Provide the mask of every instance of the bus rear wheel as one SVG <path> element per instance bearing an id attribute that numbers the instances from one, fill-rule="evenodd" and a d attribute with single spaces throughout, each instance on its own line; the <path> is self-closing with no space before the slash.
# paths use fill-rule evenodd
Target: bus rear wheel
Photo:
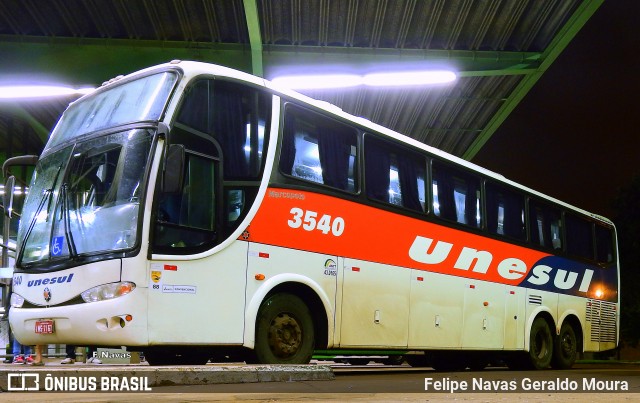
<path id="1" fill-rule="evenodd" d="M 573 328 L 569 323 L 565 323 L 561 326 L 560 333 L 556 338 L 554 345 L 554 351 L 552 363 L 552 367 L 558 369 L 568 369 L 572 367 L 577 357 L 577 339 Z"/>
<path id="2" fill-rule="evenodd" d="M 255 352 L 258 362 L 266 364 L 304 364 L 309 363 L 314 349 L 314 327 L 310 312 L 307 306 L 301 299 L 294 295 L 285 293 L 272 295 L 262 303 L 258 313 L 256 325 L 256 333 Z"/>
<path id="3" fill-rule="evenodd" d="M 539 317 L 534 320 L 531 329 L 529 355 L 529 359 L 531 366 L 535 369 L 543 369 L 548 368 L 551 363 L 553 352 L 553 337 L 549 326 L 545 319 Z"/>

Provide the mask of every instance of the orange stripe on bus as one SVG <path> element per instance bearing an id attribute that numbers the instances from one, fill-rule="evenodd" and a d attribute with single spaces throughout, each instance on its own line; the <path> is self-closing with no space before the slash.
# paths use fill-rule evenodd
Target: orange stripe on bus
<path id="1" fill-rule="evenodd" d="M 518 285 L 527 275 L 534 264 L 548 254 L 423 220 L 410 217 L 335 197 L 305 191 L 270 188 L 267 192 L 260 209 L 249 226 L 249 241 L 396 266 L 512 285 Z M 444 259 L 431 264 L 427 261 L 433 258 L 435 252 L 440 252 Z M 480 263 L 480 258 L 486 259 L 483 268 Z M 411 248 L 423 248 L 416 251 Z"/>

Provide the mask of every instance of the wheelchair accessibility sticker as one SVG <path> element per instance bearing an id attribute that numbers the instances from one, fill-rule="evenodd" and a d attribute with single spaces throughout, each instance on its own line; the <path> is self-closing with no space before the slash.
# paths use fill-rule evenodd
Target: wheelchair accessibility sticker
<path id="1" fill-rule="evenodd" d="M 54 237 L 52 241 L 51 250 L 51 255 L 54 256 L 58 256 L 62 254 L 63 247 L 64 243 L 64 236 L 60 236 L 58 237 Z"/>

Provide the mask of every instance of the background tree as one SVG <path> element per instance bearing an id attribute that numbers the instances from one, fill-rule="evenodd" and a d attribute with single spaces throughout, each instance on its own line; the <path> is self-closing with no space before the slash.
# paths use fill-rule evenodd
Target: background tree
<path id="1" fill-rule="evenodd" d="M 621 270 L 621 339 L 628 345 L 633 347 L 637 346 L 640 339 L 640 175 L 636 175 L 628 186 L 621 188 L 613 204 L 616 214 L 614 221 L 616 225 L 618 236 L 618 242 Z"/>

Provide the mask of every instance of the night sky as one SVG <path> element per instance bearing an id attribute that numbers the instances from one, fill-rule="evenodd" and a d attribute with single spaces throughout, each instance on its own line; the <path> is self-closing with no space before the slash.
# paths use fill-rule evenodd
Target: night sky
<path id="1" fill-rule="evenodd" d="M 621 186 L 628 185 L 634 175 L 640 174 L 640 107 L 635 97 L 640 92 L 640 0 L 607 0 L 596 12 L 472 161 L 522 184 L 592 212 L 614 218 L 612 202 Z"/>

